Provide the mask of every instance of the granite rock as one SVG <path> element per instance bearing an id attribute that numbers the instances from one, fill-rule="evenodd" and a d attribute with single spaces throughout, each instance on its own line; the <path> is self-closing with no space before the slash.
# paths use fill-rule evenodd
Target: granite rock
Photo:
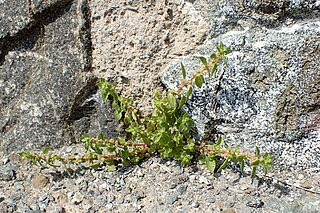
<path id="1" fill-rule="evenodd" d="M 275 6 L 283 15 L 272 21 L 273 25 L 267 26 L 258 22 L 244 27 L 240 26 L 246 19 L 239 17 L 240 12 L 235 10 L 234 15 L 228 14 L 236 20 L 236 27 L 224 29 L 231 26 L 227 23 L 221 22 L 219 27 L 213 25 L 214 30 L 220 35 L 211 34 L 213 38 L 208 40 L 203 46 L 198 48 L 199 55 L 208 55 L 213 52 L 216 45 L 221 42 L 231 47 L 232 53 L 228 55 L 228 62 L 219 66 L 216 79 L 206 79 L 204 87 L 195 91 L 188 104 L 186 110 L 195 121 L 199 138 L 213 140 L 218 134 L 224 136 L 228 144 L 235 145 L 247 150 L 253 151 L 256 145 L 264 151 L 270 152 L 275 158 L 275 169 L 283 170 L 314 168 L 319 167 L 320 133 L 319 127 L 320 103 L 320 86 L 319 53 L 320 23 L 318 19 L 312 19 L 309 13 L 299 13 L 300 17 L 295 14 L 299 11 L 311 11 L 316 14 L 317 5 L 312 3 L 296 4 L 292 1 L 288 1 L 281 7 Z M 180 62 L 184 62 L 189 77 L 197 69 L 201 68 L 200 61 L 196 55 L 173 60 L 162 77 L 162 81 L 170 88 L 177 88 L 181 79 Z M 212 7 L 216 4 L 225 6 L 214 12 L 221 13 L 226 12 L 227 5 L 236 4 L 236 0 L 227 3 L 212 1 Z M 258 10 L 266 1 L 254 1 L 249 4 Z M 262 9 L 260 16 L 266 18 L 270 15 L 267 9 Z M 269 1 L 270 5 L 279 4 L 285 1 Z M 292 22 L 292 16 L 297 17 Z M 288 24 L 289 19 L 292 23 Z"/>
<path id="2" fill-rule="evenodd" d="M 98 131 L 107 134 L 112 134 L 116 127 L 110 107 L 103 104 L 97 88 L 98 78 L 90 74 L 92 53 L 90 35 L 90 15 L 87 1 L 56 1 L 29 1 L 30 4 L 16 4 L 16 1 L 7 1 L 1 2 L 1 15 L 8 18 L 1 20 L 0 25 L 2 30 L 0 38 L 0 74 L 0 151 L 6 153 L 13 151 L 38 148 L 48 145 L 55 147 L 59 145 L 79 141 L 80 135 L 88 132 L 96 135 Z M 108 127 L 108 122 L 113 124 Z"/>

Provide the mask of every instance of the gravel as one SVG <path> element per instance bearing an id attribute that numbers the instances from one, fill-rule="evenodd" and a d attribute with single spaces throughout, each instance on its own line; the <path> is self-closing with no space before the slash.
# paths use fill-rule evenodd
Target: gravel
<path id="1" fill-rule="evenodd" d="M 82 167 L 74 167 L 71 175 L 62 170 L 40 169 L 19 158 L 16 153 L 2 158 L 0 169 L 1 173 L 0 188 L 0 209 L 4 212 L 316 212 L 320 207 L 320 195 L 315 192 L 320 192 L 320 180 L 318 171 L 307 171 L 297 174 L 285 172 L 271 173 L 266 177 L 260 175 L 253 179 L 236 171 L 232 168 L 228 168 L 220 174 L 213 174 L 203 169 L 203 165 L 195 164 L 184 168 L 180 167 L 178 162 L 171 160 L 164 160 L 157 156 L 151 157 L 140 164 L 110 172 L 103 169 L 99 170 L 86 169 Z M 79 146 L 73 146 L 72 152 L 82 153 Z M 67 146 L 61 149 L 62 154 Z"/>

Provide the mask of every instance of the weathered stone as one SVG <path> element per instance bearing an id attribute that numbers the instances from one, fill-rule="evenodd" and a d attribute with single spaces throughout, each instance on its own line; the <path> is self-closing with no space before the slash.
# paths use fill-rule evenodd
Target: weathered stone
<path id="1" fill-rule="evenodd" d="M 0 37 L 1 52 L 0 57 L 0 140 L 0 152 L 20 151 L 26 149 L 32 149 L 48 144 L 55 146 L 63 144 L 78 141 L 81 135 L 88 132 L 95 134 L 99 132 L 112 133 L 116 126 L 112 118 L 110 109 L 103 104 L 99 95 L 97 86 L 98 78 L 91 76 L 88 72 L 91 66 L 90 16 L 88 16 L 89 10 L 87 6 L 87 1 L 32 1 L 32 7 L 38 9 L 32 13 L 33 20 L 25 27 L 21 27 L 21 30 L 15 31 L 9 27 L 5 28 L 10 36 Z M 7 7 L 15 7 L 14 1 L 7 1 L 3 3 Z M 9 22 L 4 20 L 3 26 L 11 26 Z M 12 16 L 16 10 L 10 14 L 10 10 L 6 15 Z M 107 123 L 112 123 L 112 127 L 108 128 Z M 21 7 L 20 3 L 16 9 Z"/>
<path id="2" fill-rule="evenodd" d="M 152 99 L 155 89 L 159 90 L 163 89 L 159 80 L 160 75 L 164 68 L 170 60 L 179 56 L 189 54 L 194 51 L 197 46 L 205 40 L 207 31 L 209 26 L 198 13 L 190 2 L 186 2 L 178 0 L 160 1 L 120 1 L 116 0 L 106 1 L 92 0 L 90 3 L 92 13 L 95 18 L 92 18 L 93 69 L 94 74 L 101 77 L 110 78 L 118 84 L 122 94 L 128 97 L 132 97 L 134 102 L 143 112 L 147 111 L 151 111 Z"/>
<path id="3" fill-rule="evenodd" d="M 32 181 L 32 185 L 36 188 L 40 188 L 41 189 L 45 187 L 46 187 L 46 186 L 49 182 L 49 178 L 43 175 L 39 174 L 40 175 L 35 175 L 37 176 L 33 177 Z"/>
<path id="4" fill-rule="evenodd" d="M 319 166 L 320 140 L 319 116 L 320 112 L 320 86 L 319 54 L 320 22 L 316 19 L 309 20 L 310 16 L 306 14 L 300 19 L 309 19 L 286 26 L 277 20 L 273 21 L 283 25 L 278 28 L 268 28 L 264 25 L 250 26 L 244 28 L 238 27 L 225 29 L 225 23 L 221 22 L 222 26 L 214 29 L 221 34 L 202 46 L 198 51 L 203 55 L 208 55 L 214 51 L 214 46 L 221 42 L 231 47 L 232 52 L 228 57 L 228 66 L 220 65 L 215 80 L 206 79 L 206 83 L 202 89 L 197 89 L 188 104 L 186 110 L 196 122 L 199 136 L 211 140 L 218 134 L 224 135 L 228 144 L 237 146 L 253 151 L 256 145 L 264 151 L 270 152 L 275 158 L 275 169 L 302 170 L 306 168 Z M 200 60 L 193 56 L 173 61 L 162 78 L 163 82 L 170 88 L 176 88 L 181 80 L 180 61 L 184 63 L 190 77 L 196 69 L 201 67 Z M 315 4 L 297 5 L 290 1 L 288 5 L 284 5 L 283 23 L 292 18 L 290 14 L 295 14 L 299 9 L 307 11 L 312 9 L 315 14 Z M 235 14 L 230 16 L 240 20 L 239 13 L 235 10 Z M 226 12 L 225 7 L 217 11 Z M 262 13 L 262 17 L 268 17 L 268 15 Z M 256 1 L 262 4 L 267 1 Z M 252 7 L 260 7 L 252 3 Z M 277 1 L 272 3 L 269 4 L 278 4 Z"/>
<path id="5" fill-rule="evenodd" d="M 23 29 L 25 29 L 29 25 L 32 20 L 32 18 L 29 12 L 28 1 L 0 1 L 0 40 L 5 37 L 9 36 L 13 36 L 18 32 Z M 1 53 L 0 51 L 0 55 L 1 57 Z"/>

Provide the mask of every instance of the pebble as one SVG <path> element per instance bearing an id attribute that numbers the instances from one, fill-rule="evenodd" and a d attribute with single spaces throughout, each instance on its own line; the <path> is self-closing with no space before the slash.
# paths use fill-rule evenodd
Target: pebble
<path id="1" fill-rule="evenodd" d="M 278 198 L 279 190 L 278 183 L 274 186 L 270 182 L 266 184 L 262 182 L 254 188 L 249 178 L 244 177 L 235 182 L 233 171 L 227 171 L 218 178 L 211 180 L 213 174 L 191 170 L 185 170 L 179 173 L 176 164 L 170 162 L 164 165 L 173 173 L 161 173 L 158 166 L 151 166 L 159 163 L 158 157 L 153 157 L 143 163 L 139 169 L 134 169 L 130 172 L 123 174 L 118 171 L 112 172 L 97 171 L 89 172 L 84 176 L 69 177 L 65 172 L 58 178 L 55 173 L 43 170 L 40 174 L 36 167 L 20 167 L 16 170 L 18 175 L 28 172 L 29 177 L 21 181 L 14 178 L 7 181 L 0 181 L 0 189 L 6 187 L 6 194 L 0 194 L 0 206 L 13 212 L 17 211 L 24 212 L 41 212 L 45 211 L 58 212 L 63 210 L 67 212 L 76 212 L 82 210 L 88 212 L 110 211 L 123 212 L 133 211 L 140 212 L 195 212 L 191 208 L 198 212 L 215 211 L 216 206 L 220 206 L 223 211 L 232 213 L 234 211 L 246 212 L 250 209 L 261 209 L 266 212 L 272 212 L 276 209 L 286 212 L 312 212 L 317 204 L 316 199 L 320 200 L 319 196 L 314 198 L 308 197 L 306 193 L 301 193 L 295 188 Z M 245 200 L 243 197 L 248 189 L 252 189 L 249 199 Z M 298 200 L 303 200 L 303 207 L 293 201 Z M 314 183 L 311 181 L 303 181 L 307 183 Z M 5 165 L 12 169 L 10 164 Z M 170 181 L 176 186 L 173 188 Z M 46 193 L 42 192 L 44 187 Z M 110 191 L 106 190 L 110 186 Z"/>
<path id="2" fill-rule="evenodd" d="M 201 204 L 197 201 L 193 201 L 195 202 L 192 202 L 191 206 L 195 208 L 198 208 L 200 205 Z"/>
<path id="3" fill-rule="evenodd" d="M 167 204 L 172 204 L 178 200 L 178 196 L 176 194 L 172 194 L 165 197 L 167 198 L 165 200 Z"/>
<path id="4" fill-rule="evenodd" d="M 210 184 L 209 180 L 205 177 L 204 176 L 200 176 L 199 178 L 199 182 L 204 184 L 209 185 Z"/>
<path id="5" fill-rule="evenodd" d="M 34 177 L 33 177 L 32 181 L 32 185 L 36 188 L 44 188 L 49 182 L 48 176 L 47 178 L 46 176 L 39 174 L 38 174 Z"/>
<path id="6" fill-rule="evenodd" d="M 15 172 L 11 166 L 7 167 L 4 167 L 0 168 L 0 181 L 9 181 L 14 179 L 15 177 Z"/>
<path id="7" fill-rule="evenodd" d="M 84 196 L 79 192 L 76 192 L 73 197 L 72 199 L 72 203 L 76 204 L 76 205 L 80 204 L 83 200 Z"/>
<path id="8" fill-rule="evenodd" d="M 179 196 L 180 195 L 181 195 L 185 193 L 187 189 L 187 185 L 179 185 L 176 190 Z"/>

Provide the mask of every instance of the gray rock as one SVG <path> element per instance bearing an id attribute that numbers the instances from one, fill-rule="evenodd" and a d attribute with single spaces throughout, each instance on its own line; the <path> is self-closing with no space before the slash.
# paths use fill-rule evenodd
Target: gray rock
<path id="1" fill-rule="evenodd" d="M 172 204 L 178 200 L 178 196 L 175 194 L 171 194 L 167 196 L 166 196 L 165 200 L 167 204 Z"/>
<path id="2" fill-rule="evenodd" d="M 187 105 L 186 110 L 195 121 L 198 132 L 199 138 L 212 140 L 217 134 L 224 135 L 228 144 L 243 147 L 252 152 L 257 145 L 264 151 L 269 152 L 275 157 L 275 169 L 279 170 L 286 169 L 295 169 L 302 170 L 306 168 L 318 167 L 320 130 L 317 126 L 319 122 L 320 91 L 318 86 L 320 81 L 319 76 L 319 56 L 318 49 L 320 33 L 319 29 L 320 23 L 317 19 L 307 19 L 310 15 L 305 14 L 302 18 L 307 20 L 276 28 L 268 28 L 262 25 L 258 27 L 238 28 L 229 29 L 224 33 L 225 24 L 215 29 L 221 33 L 198 49 L 202 55 L 208 55 L 214 51 L 214 46 L 221 42 L 231 47 L 232 52 L 228 57 L 228 66 L 220 65 L 218 69 L 216 79 L 206 79 L 206 83 L 203 88 L 196 90 Z M 177 88 L 181 79 L 180 62 L 184 63 L 189 77 L 197 69 L 202 66 L 196 56 L 190 56 L 173 61 L 162 77 L 162 81 L 170 88 Z M 290 1 L 289 6 L 283 9 L 288 14 L 284 18 L 290 19 L 291 14 L 296 14 L 300 8 L 304 11 L 313 10 L 315 6 L 311 3 L 306 3 L 307 7 Z M 235 19 L 243 20 L 236 10 L 231 13 L 228 20 Z M 256 1 L 250 5 L 261 9 L 263 2 Z M 275 25 L 282 24 L 281 20 L 274 20 Z M 274 11 L 281 11 L 279 6 L 275 6 Z M 217 11 L 227 13 L 226 8 Z M 261 17 L 270 17 L 262 12 Z M 275 5 L 281 5 L 279 0 Z M 220 4 L 227 4 L 224 0 Z M 229 4 L 236 4 L 231 0 Z"/>
<path id="3" fill-rule="evenodd" d="M 43 1 L 30 1 L 32 5 L 21 5 L 12 0 L 2 3 L 0 14 L 9 18 L 1 19 L 0 28 L 6 30 L 0 34 L 6 34 L 10 36 L 0 36 L 0 45 L 1 49 L 0 60 L 0 109 L 1 120 L 0 125 L 0 152 L 7 152 L 38 148 L 48 144 L 54 147 L 63 144 L 79 141 L 80 135 L 88 132 L 93 135 L 102 132 L 106 134 L 114 132 L 115 127 L 112 113 L 102 102 L 96 87 L 98 79 L 87 74 L 91 66 L 90 25 L 86 1 L 63 1 L 59 0 Z M 10 22 L 10 18 L 22 24 Z M 108 123 L 113 123 L 112 127 L 108 128 Z"/>
<path id="4" fill-rule="evenodd" d="M 23 191 L 24 189 L 24 185 L 20 182 L 16 182 L 15 181 L 14 186 L 15 191 Z"/>
<path id="5" fill-rule="evenodd" d="M 187 190 L 188 186 L 186 185 L 180 185 L 176 188 L 176 193 L 177 191 L 178 195 L 180 195 L 184 194 Z"/>
<path id="6" fill-rule="evenodd" d="M 15 178 L 15 172 L 13 168 L 9 166 L 5 166 L 7 167 L 1 167 L 0 170 L 0 180 L 3 181 L 9 181 Z"/>

